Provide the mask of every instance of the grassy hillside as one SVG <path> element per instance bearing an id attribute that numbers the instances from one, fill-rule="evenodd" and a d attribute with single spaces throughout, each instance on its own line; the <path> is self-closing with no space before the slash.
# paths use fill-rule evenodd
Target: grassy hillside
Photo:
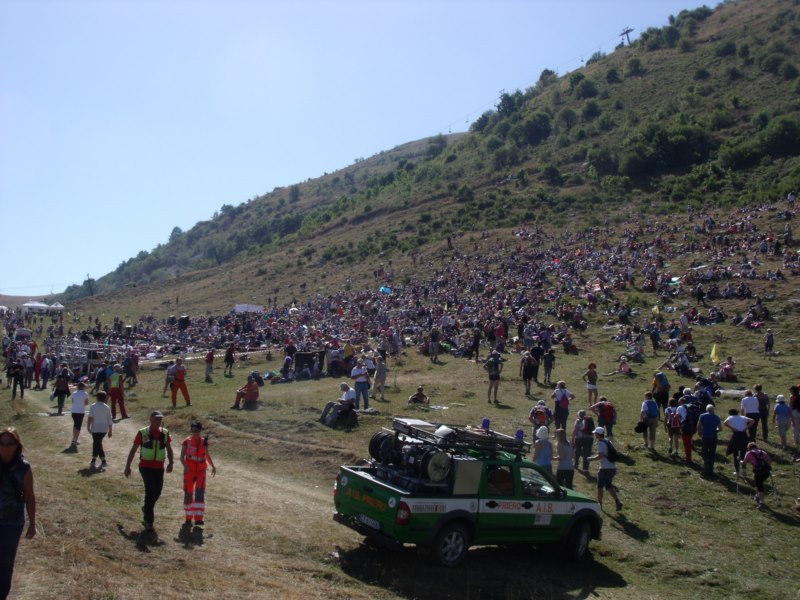
<path id="1" fill-rule="evenodd" d="M 185 231 L 177 227 L 163 245 L 123 262 L 117 270 L 92 283 L 96 293 L 155 283 L 180 288 L 184 276 L 193 272 L 211 281 L 230 271 L 247 273 L 249 279 L 277 281 L 278 295 L 288 290 L 288 280 L 307 279 L 326 289 L 338 284 L 325 279 L 331 268 L 405 260 L 416 251 L 426 252 L 431 242 L 462 233 L 529 222 L 562 226 L 572 214 L 583 214 L 588 224 L 627 220 L 632 213 L 644 216 L 681 212 L 687 207 L 727 207 L 784 197 L 800 177 L 797 148 L 800 137 L 798 6 L 795 0 L 740 1 L 721 4 L 716 10 L 698 9 L 670 17 L 664 27 L 646 30 L 633 45 L 621 47 L 608 56 L 594 55 L 583 68 L 559 77 L 546 68 L 534 87 L 502 95 L 495 110 L 481 116 L 466 135 L 441 136 L 400 146 L 333 173 L 253 198 L 237 206 L 224 205 L 216 216 Z M 89 294 L 88 284 L 67 289 L 67 300 Z"/>

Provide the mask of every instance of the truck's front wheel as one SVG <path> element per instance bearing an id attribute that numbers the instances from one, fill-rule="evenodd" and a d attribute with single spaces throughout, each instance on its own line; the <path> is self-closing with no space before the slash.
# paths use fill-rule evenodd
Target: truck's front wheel
<path id="1" fill-rule="evenodd" d="M 437 563 L 443 566 L 450 567 L 454 566 L 462 560 L 468 550 L 469 544 L 469 535 L 465 526 L 460 523 L 453 523 L 447 525 L 441 530 L 437 536 L 432 549 L 433 556 Z"/>
<path id="2" fill-rule="evenodd" d="M 582 519 L 574 524 L 565 540 L 564 549 L 567 558 L 573 561 L 578 562 L 582 561 L 588 553 L 589 544 L 591 537 L 591 526 L 587 519 Z"/>

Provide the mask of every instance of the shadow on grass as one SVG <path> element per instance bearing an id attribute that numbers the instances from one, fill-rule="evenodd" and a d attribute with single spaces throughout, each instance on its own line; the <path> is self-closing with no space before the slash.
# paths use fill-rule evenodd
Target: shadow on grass
<path id="1" fill-rule="evenodd" d="M 78 474 L 84 477 L 90 477 L 104 472 L 104 469 L 99 468 L 90 466 L 90 467 L 83 468 L 78 470 Z"/>
<path id="2" fill-rule="evenodd" d="M 396 552 L 377 548 L 366 543 L 351 550 L 337 549 L 341 568 L 347 574 L 368 584 L 381 586 L 407 598 L 431 599 L 452 598 L 477 598 L 489 600 L 513 598 L 585 598 L 604 594 L 604 590 L 623 588 L 628 584 L 621 575 L 591 557 L 577 565 L 554 556 L 553 548 L 535 549 L 529 546 L 511 547 L 477 547 L 469 551 L 463 562 L 455 568 L 442 568 L 412 548 Z"/>
<path id="3" fill-rule="evenodd" d="M 625 514 L 621 513 L 617 513 L 614 517 L 609 517 L 609 521 L 614 524 L 613 526 L 626 535 L 638 541 L 643 541 L 649 538 L 650 534 L 647 530 L 643 529 L 638 525 L 629 520 Z"/>
<path id="4" fill-rule="evenodd" d="M 158 534 L 155 532 L 149 532 L 145 530 L 135 531 L 126 531 L 123 525 L 117 523 L 117 529 L 121 536 L 127 540 L 134 543 L 137 550 L 144 553 L 149 553 L 151 547 L 159 547 L 166 544 L 158 538 Z"/>

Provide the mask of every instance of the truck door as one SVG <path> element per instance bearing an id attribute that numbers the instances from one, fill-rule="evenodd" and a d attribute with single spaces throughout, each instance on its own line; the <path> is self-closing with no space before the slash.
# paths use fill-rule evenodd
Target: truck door
<path id="1" fill-rule="evenodd" d="M 521 510 L 517 522 L 523 541 L 534 543 L 538 541 L 543 542 L 558 539 L 563 529 L 562 522 L 569 518 L 569 512 L 563 500 L 560 488 L 548 477 L 537 469 L 527 466 L 520 466 L 518 470 L 521 489 Z"/>
<path id="2" fill-rule="evenodd" d="M 496 464 L 486 463 L 484 470 L 484 475 L 480 491 L 478 518 L 475 543 L 508 543 L 516 541 L 519 537 L 519 528 L 518 513 L 522 510 L 519 500 L 519 484 L 518 475 L 513 464 L 507 463 Z"/>

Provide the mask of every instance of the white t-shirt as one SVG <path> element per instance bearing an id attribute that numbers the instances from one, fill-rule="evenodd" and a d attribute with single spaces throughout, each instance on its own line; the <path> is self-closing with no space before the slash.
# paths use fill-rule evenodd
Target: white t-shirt
<path id="1" fill-rule="evenodd" d="M 361 382 L 369 382 L 368 372 L 366 368 L 356 366 L 352 369 L 351 373 L 351 377 L 356 383 Z"/>
<path id="2" fill-rule="evenodd" d="M 71 395 L 72 402 L 71 413 L 78 414 L 82 414 L 86 412 L 86 408 L 87 402 L 89 395 L 85 390 L 78 390 Z"/>
<path id="3" fill-rule="evenodd" d="M 742 398 L 741 403 L 741 409 L 744 414 L 759 413 L 759 405 L 757 397 L 751 395 L 746 397 Z"/>
<path id="4" fill-rule="evenodd" d="M 104 433 L 108 432 L 109 428 L 113 423 L 111 409 L 106 403 L 100 402 L 96 402 L 90 407 L 89 416 L 93 421 L 91 426 L 90 433 Z"/>
<path id="5" fill-rule="evenodd" d="M 734 431 L 742 432 L 746 431 L 747 427 L 747 418 L 743 416 L 739 415 L 731 415 L 725 419 L 724 424 L 730 424 Z"/>
<path id="6" fill-rule="evenodd" d="M 608 460 L 607 455 L 608 450 L 607 443 L 606 439 L 601 439 L 597 441 L 597 450 L 598 454 L 602 453 L 600 460 L 600 469 L 612 469 L 616 470 L 616 466 L 614 462 Z"/>

